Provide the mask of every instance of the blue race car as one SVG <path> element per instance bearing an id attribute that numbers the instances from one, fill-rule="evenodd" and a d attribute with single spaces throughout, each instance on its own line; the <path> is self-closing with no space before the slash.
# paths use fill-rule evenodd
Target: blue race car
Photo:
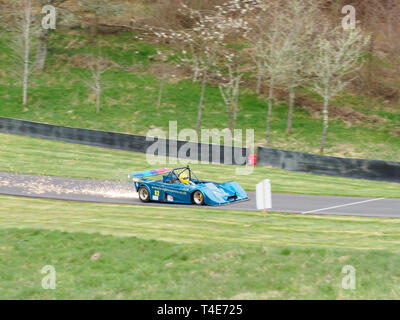
<path id="1" fill-rule="evenodd" d="M 153 201 L 160 202 L 185 204 L 206 205 L 222 205 L 234 202 L 248 200 L 247 194 L 241 186 L 236 181 L 221 183 L 200 180 L 188 166 L 186 167 L 178 168 L 171 170 L 164 168 L 129 174 L 129 178 L 133 178 L 135 189 L 139 195 L 139 199 L 143 202 L 148 202 Z M 149 177 L 163 175 L 162 180 L 154 180 Z"/>

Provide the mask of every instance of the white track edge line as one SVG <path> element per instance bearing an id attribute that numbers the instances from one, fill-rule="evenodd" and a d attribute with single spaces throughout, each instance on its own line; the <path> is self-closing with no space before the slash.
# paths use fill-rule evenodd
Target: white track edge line
<path id="1" fill-rule="evenodd" d="M 376 199 L 371 199 L 363 201 L 355 202 L 347 204 L 330 207 L 313 210 L 304 212 L 301 213 L 304 214 L 313 213 L 322 211 L 327 210 L 344 207 L 353 205 L 365 203 L 369 202 L 383 200 L 387 198 L 374 198 Z"/>

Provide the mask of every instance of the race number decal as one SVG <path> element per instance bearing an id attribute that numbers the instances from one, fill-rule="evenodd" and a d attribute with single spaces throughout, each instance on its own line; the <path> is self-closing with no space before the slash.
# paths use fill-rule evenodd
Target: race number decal
<path id="1" fill-rule="evenodd" d="M 153 200 L 159 200 L 159 196 L 160 192 L 159 190 L 155 190 L 154 193 L 153 198 L 152 196 Z"/>

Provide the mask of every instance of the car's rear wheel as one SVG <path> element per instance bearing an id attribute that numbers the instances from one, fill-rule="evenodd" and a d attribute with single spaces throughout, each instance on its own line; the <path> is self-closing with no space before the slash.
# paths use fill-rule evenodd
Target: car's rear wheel
<path id="1" fill-rule="evenodd" d="M 139 195 L 139 199 L 143 202 L 149 202 L 150 200 L 150 194 L 147 188 L 148 187 L 142 186 L 141 186 L 138 191 Z"/>
<path id="2" fill-rule="evenodd" d="M 194 192 L 192 198 L 194 204 L 199 205 L 203 205 L 204 203 L 204 197 L 202 193 L 203 192 L 201 192 L 197 190 L 197 191 Z"/>

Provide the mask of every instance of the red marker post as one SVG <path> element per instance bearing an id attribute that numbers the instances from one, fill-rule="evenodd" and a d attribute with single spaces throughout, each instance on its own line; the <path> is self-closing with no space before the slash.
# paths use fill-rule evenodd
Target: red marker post
<path id="1" fill-rule="evenodd" d="M 257 156 L 256 154 L 252 154 L 248 156 L 248 164 L 249 166 L 253 166 L 257 165 Z"/>

